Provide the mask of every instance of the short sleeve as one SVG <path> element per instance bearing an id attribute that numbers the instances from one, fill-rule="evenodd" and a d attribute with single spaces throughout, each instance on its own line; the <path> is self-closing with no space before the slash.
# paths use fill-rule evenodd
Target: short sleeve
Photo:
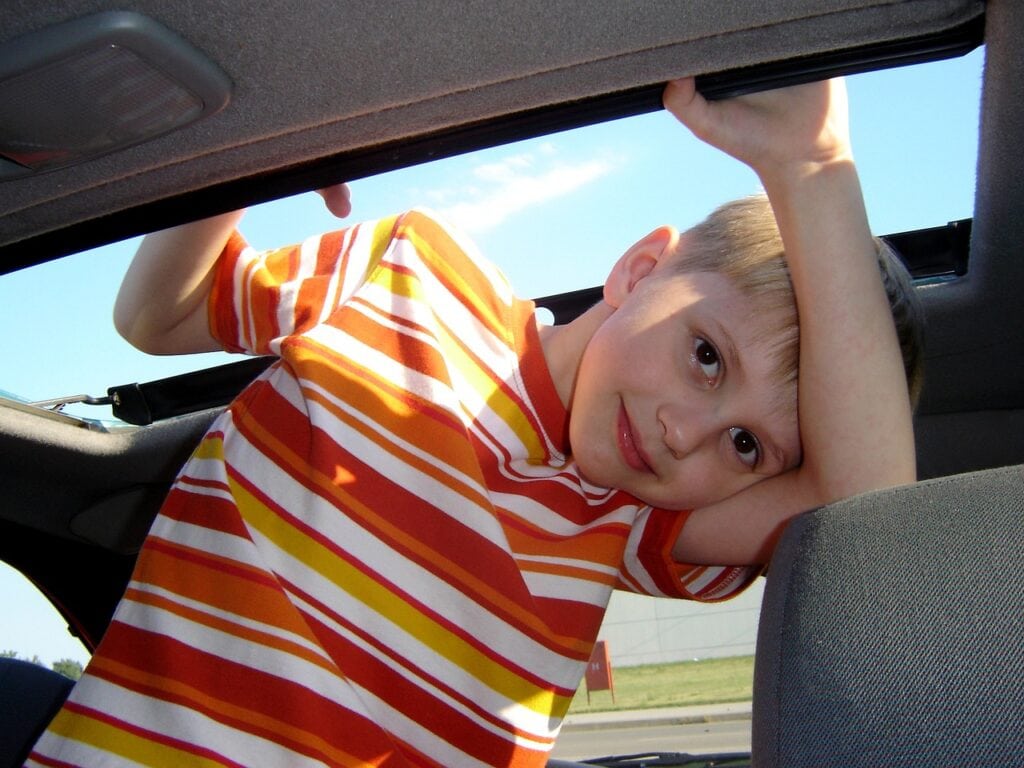
<path id="1" fill-rule="evenodd" d="M 219 258 L 208 305 L 208 315 L 211 334 L 229 351 L 257 354 L 279 354 L 281 340 L 287 337 L 300 334 L 322 322 L 351 296 L 368 278 L 393 240 L 400 217 L 391 217 L 312 237 L 298 244 L 265 251 L 252 249 L 239 232 L 233 233 Z"/>
<path id="2" fill-rule="evenodd" d="M 763 566 L 699 565 L 678 563 L 672 557 L 673 546 L 689 515 L 690 511 L 670 511 L 644 507 L 637 516 L 626 549 L 620 574 L 619 588 L 647 595 L 679 598 L 710 602 L 725 600 L 740 594 L 764 571 Z"/>

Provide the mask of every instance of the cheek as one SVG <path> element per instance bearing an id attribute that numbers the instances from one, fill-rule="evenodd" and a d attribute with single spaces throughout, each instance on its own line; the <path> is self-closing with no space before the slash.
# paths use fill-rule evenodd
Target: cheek
<path id="1" fill-rule="evenodd" d="M 569 433 L 571 446 L 575 455 L 596 437 L 610 438 L 603 433 L 612 427 L 613 411 L 618 408 L 619 394 L 623 388 L 621 369 L 614 348 L 605 343 L 605 338 L 599 334 L 595 334 L 584 351 L 573 383 L 569 409 Z"/>
<path id="2" fill-rule="evenodd" d="M 620 479 L 614 475 L 613 470 L 618 466 L 612 434 L 603 426 L 610 421 L 596 411 L 588 409 L 574 410 L 570 413 L 569 432 L 569 447 L 572 458 L 583 477 L 593 484 L 608 487 L 615 487 L 616 480 Z"/>

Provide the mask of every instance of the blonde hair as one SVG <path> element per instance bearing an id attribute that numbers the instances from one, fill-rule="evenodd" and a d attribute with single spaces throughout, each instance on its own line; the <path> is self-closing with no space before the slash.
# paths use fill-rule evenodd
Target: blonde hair
<path id="1" fill-rule="evenodd" d="M 686 272 L 711 272 L 726 275 L 743 294 L 752 299 L 763 324 L 759 331 L 760 337 L 771 341 L 776 376 L 781 384 L 796 382 L 799 363 L 799 325 L 793 290 L 782 242 L 771 206 L 766 196 L 758 195 L 733 201 L 720 206 L 704 220 L 687 231 L 681 239 L 676 257 L 677 268 Z M 876 237 L 875 243 L 881 277 L 888 297 L 901 349 L 911 403 L 916 408 L 923 382 L 922 311 L 909 274 L 891 246 Z"/>
<path id="2" fill-rule="evenodd" d="M 875 238 L 876 246 L 882 279 L 893 317 L 904 365 L 912 408 L 916 410 L 924 382 L 924 314 L 919 298 L 914 288 L 910 274 L 892 246 L 883 239 Z"/>

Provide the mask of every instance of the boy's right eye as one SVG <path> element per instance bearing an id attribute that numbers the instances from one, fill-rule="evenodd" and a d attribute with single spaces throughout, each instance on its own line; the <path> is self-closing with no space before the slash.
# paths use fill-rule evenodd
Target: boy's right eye
<path id="1" fill-rule="evenodd" d="M 700 367 L 702 372 L 709 382 L 714 382 L 720 375 L 721 364 L 719 355 L 717 350 L 711 343 L 706 340 L 698 337 L 695 342 L 694 351 L 694 360 Z"/>

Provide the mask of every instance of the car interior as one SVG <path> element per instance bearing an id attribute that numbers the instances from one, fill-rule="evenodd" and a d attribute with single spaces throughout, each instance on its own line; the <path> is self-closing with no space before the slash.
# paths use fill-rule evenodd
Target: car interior
<path id="1" fill-rule="evenodd" d="M 866 495 L 807 513 L 788 526 L 768 571 L 755 664 L 752 765 L 1024 765 L 1024 693 L 1018 677 L 1024 661 L 1024 537 L 1017 522 L 1024 516 L 1024 325 L 1019 318 L 1024 275 L 1024 158 L 1019 149 L 1024 130 L 1024 8 L 1010 0 L 816 0 L 618 4 L 526 0 L 498 8 L 486 2 L 356 4 L 308 0 L 300 11 L 277 0 L 245 6 L 219 0 L 171 4 L 150 0 L 15 0 L 4 5 L 0 30 L 0 277 L 84 250 L 225 211 L 464 152 L 660 109 L 661 88 L 671 78 L 696 73 L 699 90 L 711 98 L 962 55 L 984 46 L 985 62 L 973 217 L 889 236 L 913 275 L 925 310 L 925 385 L 915 417 L 919 484 Z M 217 413 L 269 362 L 251 358 L 190 374 L 126 384 L 114 380 L 102 399 L 124 424 L 115 428 L 64 414 L 57 405 L 0 398 L 3 503 L 0 507 L 0 557 L 39 587 L 88 649 L 98 644 L 129 578 L 136 554 L 174 476 Z M 70 687 L 43 669 L 0 662 L 0 765 L 17 765 Z M 593 303 L 594 288 L 538 298 L 561 323 Z"/>

